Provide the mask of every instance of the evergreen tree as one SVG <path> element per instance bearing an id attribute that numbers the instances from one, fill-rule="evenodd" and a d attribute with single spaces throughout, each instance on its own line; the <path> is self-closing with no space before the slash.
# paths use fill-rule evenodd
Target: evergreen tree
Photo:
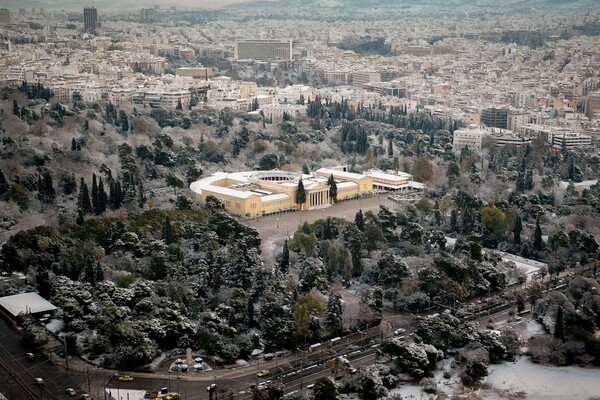
<path id="1" fill-rule="evenodd" d="M 75 139 L 76 138 L 72 138 L 71 145 L 71 151 L 73 151 L 77 150 L 77 143 Z"/>
<path id="2" fill-rule="evenodd" d="M 114 209 L 118 209 L 122 206 L 123 196 L 122 189 L 120 181 L 116 181 L 115 183 L 114 196 Z"/>
<path id="3" fill-rule="evenodd" d="M 180 100 L 179 98 L 176 106 L 176 110 L 177 110 L 181 111 L 183 108 L 182 104 L 181 99 Z"/>
<path id="4" fill-rule="evenodd" d="M 524 182 L 524 186 L 526 190 L 532 190 L 534 187 L 533 175 L 533 171 L 531 170 L 526 170 L 525 175 Z"/>
<path id="5" fill-rule="evenodd" d="M 455 209 L 454 208 L 451 212 L 450 221 L 450 227 L 453 232 L 457 232 L 459 231 L 458 216 L 458 211 Z"/>
<path id="6" fill-rule="evenodd" d="M 440 226 L 444 222 L 441 213 L 439 206 L 439 203 L 436 199 L 435 204 L 434 213 L 434 217 L 436 225 Z"/>
<path id="7" fill-rule="evenodd" d="M 43 168 L 38 177 L 38 196 L 40 200 L 44 203 L 50 204 L 55 200 L 56 196 L 56 192 L 54 188 L 52 178 L 47 168 Z"/>
<path id="8" fill-rule="evenodd" d="M 544 245 L 540 223 L 540 218 L 538 213 L 536 220 L 535 232 L 534 230 L 533 246 L 534 250 L 539 251 L 543 250 Z"/>
<path id="9" fill-rule="evenodd" d="M 78 225 L 82 225 L 84 222 L 84 214 L 82 209 L 80 208 L 78 208 L 78 214 L 77 212 L 76 222 Z"/>
<path id="10" fill-rule="evenodd" d="M 142 181 L 140 179 L 139 185 L 138 206 L 141 208 L 143 208 L 145 204 L 147 199 Z"/>
<path id="11" fill-rule="evenodd" d="M 22 116 L 21 115 L 20 109 L 16 100 L 13 100 L 13 114 L 18 117 Z"/>
<path id="12" fill-rule="evenodd" d="M 102 177 L 99 178 L 98 191 L 98 210 L 100 214 L 106 211 L 107 205 L 107 196 L 106 192 L 104 188 L 104 185 Z"/>
<path id="13" fill-rule="evenodd" d="M 336 336 L 340 334 L 343 330 L 342 310 L 341 297 L 339 294 L 330 293 L 326 307 L 325 314 L 325 325 L 329 332 L 332 336 Z"/>
<path id="14" fill-rule="evenodd" d="M 175 238 L 174 230 L 171 223 L 170 218 L 171 217 L 167 216 L 163 225 L 163 238 L 166 244 L 170 244 L 174 242 Z"/>
<path id="15" fill-rule="evenodd" d="M 78 207 L 86 214 L 93 212 L 93 208 L 90 200 L 88 187 L 83 178 L 81 178 L 80 183 L 80 190 L 78 202 Z"/>
<path id="16" fill-rule="evenodd" d="M 98 215 L 101 213 L 100 208 L 99 200 L 99 196 L 97 180 L 95 173 L 93 174 L 92 183 L 91 198 L 92 206 L 94 214 Z"/>
<path id="17" fill-rule="evenodd" d="M 521 244 L 522 221 L 520 215 L 517 215 L 513 229 L 513 231 L 514 243 L 518 245 Z"/>
<path id="18" fill-rule="evenodd" d="M 289 256 L 288 239 L 286 238 L 281 252 L 277 257 L 277 259 L 278 267 L 282 274 L 287 274 L 289 270 Z"/>
<path id="19" fill-rule="evenodd" d="M 333 176 L 333 174 L 331 174 L 328 180 L 329 190 L 329 196 L 331 200 L 335 203 L 337 200 L 337 194 L 338 192 L 337 185 Z"/>
<path id="20" fill-rule="evenodd" d="M 554 332 L 554 337 L 559 340 L 564 341 L 564 334 L 563 307 L 559 306 L 557 310 L 555 323 Z"/>
<path id="21" fill-rule="evenodd" d="M 303 164 L 302 169 L 302 173 L 306 175 L 309 175 L 310 173 L 310 171 L 307 165 L 305 164 Z"/>
<path id="22" fill-rule="evenodd" d="M 300 179 L 298 183 L 297 190 L 295 198 L 296 204 L 302 205 L 301 206 L 302 210 L 304 205 L 306 201 L 306 192 L 303 183 L 302 179 Z"/>
<path id="23" fill-rule="evenodd" d="M 119 124 L 121 128 L 121 133 L 125 133 L 129 131 L 129 120 L 127 115 L 125 111 L 124 110 L 120 110 L 119 115 Z"/>
<path id="24" fill-rule="evenodd" d="M 0 196 L 3 195 L 9 191 L 10 186 L 3 172 L 0 169 Z"/>
<path id="25" fill-rule="evenodd" d="M 357 228 L 362 232 L 364 232 L 365 228 L 365 223 L 364 216 L 361 208 L 356 213 L 354 222 Z"/>

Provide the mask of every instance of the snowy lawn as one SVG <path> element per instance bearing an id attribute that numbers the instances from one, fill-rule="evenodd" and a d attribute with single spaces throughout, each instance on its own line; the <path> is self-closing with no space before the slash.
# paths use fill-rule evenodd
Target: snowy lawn
<path id="1" fill-rule="evenodd" d="M 525 357 L 521 357 L 514 363 L 506 363 L 489 366 L 489 374 L 485 382 L 489 389 L 479 391 L 480 396 L 485 399 L 506 399 L 525 398 L 529 400 L 576 399 L 586 399 L 597 398 L 600 394 L 600 368 L 584 368 L 572 366 L 562 367 L 547 366 L 533 363 Z"/>

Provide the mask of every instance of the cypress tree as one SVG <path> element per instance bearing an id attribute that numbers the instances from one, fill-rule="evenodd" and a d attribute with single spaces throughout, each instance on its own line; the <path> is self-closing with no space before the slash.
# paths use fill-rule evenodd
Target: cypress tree
<path id="1" fill-rule="evenodd" d="M 111 179 L 110 178 L 109 185 L 108 204 L 110 208 L 114 210 L 115 208 L 115 181 Z"/>
<path id="2" fill-rule="evenodd" d="M 10 187 L 10 186 L 3 172 L 0 169 L 0 195 L 7 193 Z"/>
<path id="3" fill-rule="evenodd" d="M 114 205 L 115 209 L 119 209 L 122 205 L 123 195 L 120 181 L 116 181 L 115 186 L 115 190 Z"/>
<path id="4" fill-rule="evenodd" d="M 303 206 L 306 201 L 306 191 L 305 191 L 302 179 L 300 179 L 298 183 L 296 195 L 295 201 L 296 199 L 296 204 L 300 204 L 302 209 L 304 207 Z"/>
<path id="5" fill-rule="evenodd" d="M 98 190 L 97 178 L 94 172 L 92 181 L 91 200 L 94 214 L 98 215 L 101 213 L 100 208 Z"/>
<path id="6" fill-rule="evenodd" d="M 83 178 L 81 178 L 80 184 L 79 205 L 78 203 L 79 208 L 81 208 L 84 213 L 91 213 L 93 212 L 93 208 L 90 200 L 88 187 Z"/>
<path id="7" fill-rule="evenodd" d="M 72 138 L 71 147 L 71 151 L 73 151 L 77 150 L 77 143 L 75 139 L 76 138 Z"/>
<path id="8" fill-rule="evenodd" d="M 278 255 L 277 260 L 279 269 L 284 275 L 288 273 L 289 269 L 289 255 L 288 240 L 286 237 L 281 253 Z"/>
<path id="9" fill-rule="evenodd" d="M 106 211 L 107 205 L 107 195 L 104 188 L 104 184 L 102 178 L 102 177 L 99 178 L 98 191 L 98 207 L 99 213 L 104 213 L 102 212 Z"/>
<path id="10" fill-rule="evenodd" d="M 521 244 L 521 237 L 522 225 L 521 216 L 517 215 L 513 229 L 514 243 L 518 245 Z"/>
<path id="11" fill-rule="evenodd" d="M 557 310 L 556 317 L 554 332 L 554 337 L 559 340 L 564 341 L 564 327 L 563 314 L 563 310 L 562 306 L 559 306 Z"/>
<path id="12" fill-rule="evenodd" d="M 540 220 L 539 213 L 536 219 L 536 228 L 535 226 L 533 245 L 534 250 L 539 251 L 543 250 L 544 243 L 542 237 L 542 233 L 540 225 Z"/>
<path id="13" fill-rule="evenodd" d="M 163 228 L 163 238 L 166 244 L 170 244 L 174 242 L 174 231 L 169 216 L 167 216 L 164 223 Z"/>
<path id="14" fill-rule="evenodd" d="M 364 232 L 365 228 L 365 224 L 364 217 L 362 210 L 363 209 L 359 209 L 356 213 L 354 222 L 357 228 L 362 232 Z"/>
<path id="15" fill-rule="evenodd" d="M 78 225 L 82 225 L 84 222 L 84 214 L 82 209 L 80 208 L 78 208 L 78 213 L 77 215 L 76 222 Z"/>
<path id="16" fill-rule="evenodd" d="M 334 178 L 332 174 L 331 174 L 328 181 L 329 189 L 329 196 L 331 200 L 335 203 L 337 200 L 337 195 L 338 191 L 337 189 L 337 185 Z"/>
<path id="17" fill-rule="evenodd" d="M 53 186 L 52 178 L 48 170 L 44 168 L 43 170 L 38 178 L 38 196 L 41 201 L 48 204 L 53 202 L 56 197 L 56 192 Z"/>

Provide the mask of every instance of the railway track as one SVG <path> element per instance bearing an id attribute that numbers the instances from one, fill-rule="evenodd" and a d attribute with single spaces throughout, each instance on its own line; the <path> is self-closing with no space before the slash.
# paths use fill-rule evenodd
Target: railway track
<path id="1" fill-rule="evenodd" d="M 0 366 L 28 396 L 32 400 L 36 399 L 41 398 L 41 393 L 39 395 L 25 381 L 21 375 L 19 368 L 14 365 L 18 365 L 18 363 L 6 349 L 0 343 Z"/>

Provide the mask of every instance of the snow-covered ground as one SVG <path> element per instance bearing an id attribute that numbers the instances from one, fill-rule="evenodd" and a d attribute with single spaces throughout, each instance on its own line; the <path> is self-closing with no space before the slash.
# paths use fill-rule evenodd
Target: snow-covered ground
<path id="1" fill-rule="evenodd" d="M 145 396 L 146 392 L 145 390 L 130 390 L 115 388 L 106 388 L 106 394 L 110 400 L 143 400 Z"/>
<path id="2" fill-rule="evenodd" d="M 581 189 L 584 188 L 589 189 L 591 185 L 595 185 L 598 181 L 599 180 L 586 180 L 588 181 L 577 182 L 573 182 L 574 186 Z M 567 188 L 569 182 L 563 181 L 560 182 L 560 187 L 563 188 Z"/>
<path id="3" fill-rule="evenodd" d="M 534 364 L 525 357 L 521 357 L 514 363 L 506 363 L 489 366 L 489 374 L 484 383 L 491 389 L 480 390 L 479 393 L 482 398 L 490 400 L 524 398 L 528 400 L 579 399 L 590 399 L 596 397 L 600 394 L 600 368 L 558 367 Z"/>

